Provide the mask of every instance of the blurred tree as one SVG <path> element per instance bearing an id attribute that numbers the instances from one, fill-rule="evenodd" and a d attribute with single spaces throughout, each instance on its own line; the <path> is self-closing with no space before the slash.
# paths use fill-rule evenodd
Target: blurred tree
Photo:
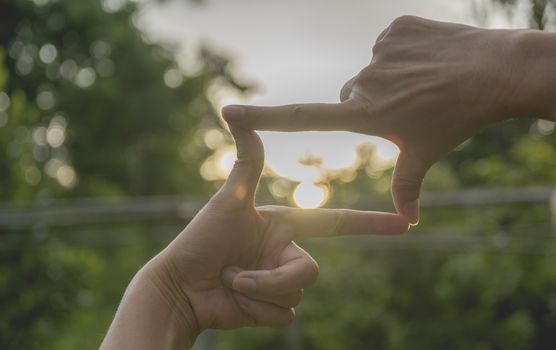
<path id="1" fill-rule="evenodd" d="M 135 25 L 136 3 L 124 0 L 81 1 L 63 0 L 2 0 L 0 4 L 0 150 L 0 201 L 16 204 L 71 197 L 116 197 L 151 195 L 176 195 L 201 196 L 208 190 L 199 173 L 200 163 L 209 151 L 195 134 L 219 124 L 206 90 L 216 81 L 242 91 L 249 88 L 233 78 L 226 59 L 208 50 L 203 50 L 201 60 L 204 65 L 195 76 L 185 76 L 175 60 L 176 48 L 153 43 Z M 119 282 L 113 283 L 96 272 L 104 268 L 97 252 L 91 249 L 78 249 L 65 243 L 46 227 L 38 227 L 29 232 L 13 229 L 0 231 L 0 349 L 48 348 L 80 305 L 90 305 L 92 292 L 114 284 L 116 296 L 107 306 L 112 310 L 131 271 L 153 252 L 153 246 L 127 256 L 124 265 L 135 264 L 131 269 L 118 272 L 119 276 L 108 275 Z M 97 320 L 95 340 L 108 325 Z M 118 249 L 108 249 L 102 252 L 117 257 Z"/>
<path id="2" fill-rule="evenodd" d="M 4 154 L 1 162 L 3 170 L 1 198 L 14 200 L 20 191 L 28 191 L 29 184 L 37 190 L 20 199 L 55 196 L 141 195 L 186 193 L 190 195 L 201 193 L 198 165 L 205 155 L 203 147 L 195 147 L 192 136 L 201 122 L 215 124 L 215 114 L 206 94 L 206 90 L 215 77 L 223 77 L 236 88 L 247 89 L 229 74 L 226 60 L 204 50 L 205 69 L 193 77 L 185 77 L 175 62 L 172 49 L 146 42 L 143 34 L 132 26 L 135 6 L 125 1 L 111 1 L 78 3 L 70 1 L 8 1 L 1 4 L 2 24 L 0 31 L 0 44 L 9 53 L 6 62 L 10 77 L 6 85 L 6 94 L 19 94 L 33 103 L 34 113 L 26 112 L 19 121 L 8 114 L 8 124 L 3 127 L 4 140 L 12 149 L 11 156 Z M 16 175 L 8 176 L 7 165 L 13 163 L 12 159 L 25 159 L 22 171 L 35 174 L 23 182 Z M 117 9 L 105 4 L 121 4 Z"/>

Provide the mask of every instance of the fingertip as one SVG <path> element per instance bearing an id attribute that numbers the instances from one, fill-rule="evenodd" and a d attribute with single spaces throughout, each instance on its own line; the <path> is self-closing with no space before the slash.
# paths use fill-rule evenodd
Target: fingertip
<path id="1" fill-rule="evenodd" d="M 420 210 L 419 199 L 415 199 L 417 200 L 414 200 L 404 204 L 403 208 L 403 212 L 402 214 L 408 219 L 411 226 L 416 226 L 419 222 Z"/>
<path id="2" fill-rule="evenodd" d="M 233 289 L 242 293 L 251 294 L 256 292 L 257 288 L 257 284 L 254 278 L 244 277 L 239 276 L 233 280 Z"/>
<path id="3" fill-rule="evenodd" d="M 283 328 L 289 326 L 295 319 L 295 308 L 284 308 L 268 303 L 255 300 L 239 293 L 234 293 L 234 298 L 238 304 L 249 317 L 251 325 L 258 326 L 266 326 L 276 328 Z"/>
<path id="4" fill-rule="evenodd" d="M 390 218 L 388 227 L 386 231 L 388 234 L 393 235 L 400 235 L 404 234 L 408 232 L 411 226 L 411 224 L 405 216 L 396 214 L 391 214 L 392 215 Z"/>
<path id="5" fill-rule="evenodd" d="M 237 122 L 243 119 L 246 113 L 246 108 L 245 106 L 237 105 L 229 105 L 224 107 L 223 107 L 221 111 L 223 118 L 229 123 Z"/>
<path id="6" fill-rule="evenodd" d="M 308 257 L 307 259 L 306 266 L 305 271 L 306 269 L 306 286 L 311 286 L 315 284 L 318 280 L 320 272 L 320 268 L 318 264 L 312 257 Z"/>
<path id="7" fill-rule="evenodd" d="M 278 326 L 280 328 L 282 328 L 290 326 L 294 322 L 296 317 L 296 313 L 295 308 L 290 308 L 289 311 L 286 316 L 285 319 L 284 323 Z"/>
<path id="8" fill-rule="evenodd" d="M 406 231 L 402 233 L 405 233 L 409 232 L 409 230 L 415 225 L 413 225 L 409 223 L 408 223 L 404 226 L 406 226 L 405 230 Z"/>
<path id="9" fill-rule="evenodd" d="M 225 286 L 231 289 L 233 289 L 233 284 L 235 277 L 243 270 L 239 268 L 234 266 L 228 266 L 222 270 L 221 279 L 224 285 Z"/>
<path id="10" fill-rule="evenodd" d="M 275 319 L 271 321 L 266 324 L 270 327 L 277 329 L 282 329 L 286 328 L 290 326 L 294 323 L 296 317 L 296 313 L 295 308 L 288 308 L 290 309 L 285 309 L 280 315 L 276 315 Z"/>

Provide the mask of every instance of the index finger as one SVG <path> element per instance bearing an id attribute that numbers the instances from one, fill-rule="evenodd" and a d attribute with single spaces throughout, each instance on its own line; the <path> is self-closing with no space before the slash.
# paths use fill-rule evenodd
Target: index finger
<path id="1" fill-rule="evenodd" d="M 279 221 L 283 221 L 292 226 L 297 236 L 314 237 L 324 237 L 346 235 L 398 235 L 407 232 L 409 228 L 409 224 L 406 218 L 398 214 L 370 211 L 364 211 L 345 209 L 303 209 L 283 207 L 259 208 L 260 213 L 267 212 L 277 214 Z"/>
<path id="2" fill-rule="evenodd" d="M 341 103 L 335 104 L 316 103 L 312 104 L 294 104 L 288 105 L 267 107 L 240 105 L 232 105 L 224 107 L 222 111 L 224 117 L 228 122 L 248 129 L 259 130 L 284 131 L 354 131 L 360 124 L 359 120 L 361 115 L 357 102 L 350 100 Z"/>

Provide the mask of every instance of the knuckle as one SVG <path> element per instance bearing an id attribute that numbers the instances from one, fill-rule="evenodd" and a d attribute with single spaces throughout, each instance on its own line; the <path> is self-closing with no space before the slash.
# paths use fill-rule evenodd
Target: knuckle
<path id="1" fill-rule="evenodd" d="M 373 45 L 372 50 L 373 58 L 379 58 L 380 54 L 384 52 L 386 49 L 388 45 L 389 41 L 387 38 L 384 38 Z"/>
<path id="2" fill-rule="evenodd" d="M 417 21 L 417 17 L 409 15 L 402 15 L 393 20 L 391 24 L 391 28 L 394 29 L 400 29 L 405 28 L 412 25 Z"/>
<path id="3" fill-rule="evenodd" d="M 291 106 L 291 114 L 296 117 L 303 113 L 303 105 L 301 104 L 295 104 Z"/>
<path id="4" fill-rule="evenodd" d="M 274 284 L 282 280 L 284 276 L 284 274 L 282 270 L 278 269 L 275 269 L 270 271 L 270 277 L 269 281 L 270 281 L 274 282 L 271 284 Z"/>
<path id="5" fill-rule="evenodd" d="M 354 100 L 344 103 L 344 113 L 346 114 L 346 118 L 354 118 L 357 120 L 353 120 L 357 122 L 363 121 L 359 119 L 364 119 L 364 115 L 365 109 L 363 108 L 362 101 L 359 99 L 354 99 Z M 360 96 L 359 92 L 356 96 Z"/>
<path id="6" fill-rule="evenodd" d="M 391 80 L 391 73 L 380 65 L 376 60 L 375 62 L 370 64 L 361 70 L 356 79 L 355 82 L 359 88 L 360 87 L 364 89 L 370 86 L 376 85 L 377 86 L 383 85 L 382 82 L 386 81 Z"/>
<path id="7" fill-rule="evenodd" d="M 296 104 L 291 106 L 290 114 L 292 123 L 302 124 L 306 124 L 305 123 L 308 118 L 308 116 L 307 111 L 305 106 L 301 104 Z"/>
<path id="8" fill-rule="evenodd" d="M 354 89 L 356 89 L 361 86 L 361 82 L 364 78 L 365 72 L 366 67 L 359 71 L 350 81 L 349 91 L 351 95 Z"/>
<path id="9" fill-rule="evenodd" d="M 343 234 L 345 230 L 346 222 L 345 215 L 345 211 L 340 209 L 337 213 L 335 220 L 335 225 L 331 232 L 334 234 Z M 315 260 L 315 264 L 317 264 L 317 268 L 318 268 L 318 264 Z"/>

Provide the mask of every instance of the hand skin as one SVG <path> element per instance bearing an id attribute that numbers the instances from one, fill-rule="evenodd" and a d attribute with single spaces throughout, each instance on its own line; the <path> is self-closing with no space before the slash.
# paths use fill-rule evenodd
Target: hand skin
<path id="1" fill-rule="evenodd" d="M 404 16 L 397 19 L 380 34 L 373 48 L 372 62 L 343 86 L 340 96 L 341 104 L 301 104 L 272 107 L 228 106 L 223 110 L 226 118 L 245 128 L 276 131 L 343 130 L 380 136 L 393 142 L 401 149 L 392 180 L 392 197 L 398 213 L 405 215 L 413 225 L 419 221 L 419 194 L 422 181 L 429 168 L 446 153 L 490 124 L 514 117 L 534 117 L 556 120 L 556 34 L 527 30 L 488 30 L 458 24 L 438 22 L 410 16 Z"/>
<path id="2" fill-rule="evenodd" d="M 294 238 L 302 236 L 312 237 L 351 234 L 400 234 L 406 232 L 409 226 L 407 220 L 399 215 L 386 213 L 325 209 L 306 210 L 274 206 L 254 207 L 254 198 L 264 159 L 263 145 L 255 132 L 230 125 L 238 150 L 238 159 L 226 183 L 170 245 L 148 263 L 135 277 L 128 287 L 101 349 L 178 349 L 192 346 L 198 334 L 208 328 L 229 329 L 246 326 L 260 326 L 283 327 L 290 324 L 295 316 L 293 307 L 300 302 L 304 288 L 316 282 L 319 266 L 308 254 L 293 242 Z"/>

